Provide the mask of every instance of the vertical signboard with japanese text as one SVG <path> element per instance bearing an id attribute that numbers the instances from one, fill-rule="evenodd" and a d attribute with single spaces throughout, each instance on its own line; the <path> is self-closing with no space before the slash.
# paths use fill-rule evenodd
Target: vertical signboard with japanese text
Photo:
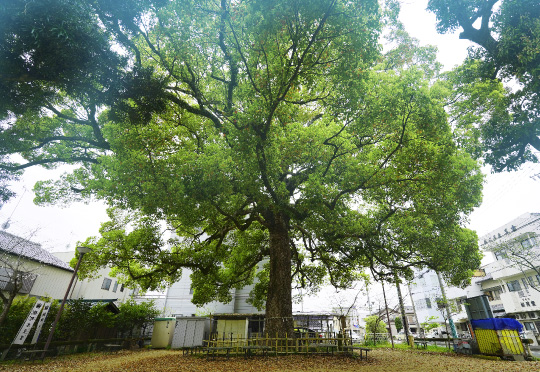
<path id="1" fill-rule="evenodd" d="M 31 344 L 36 344 L 37 342 L 43 326 L 51 306 L 51 302 L 46 302 L 45 304 L 44 302 L 42 313 L 37 325 L 36 328 L 34 335 L 32 339 Z"/>
<path id="2" fill-rule="evenodd" d="M 17 344 L 21 345 L 24 343 L 41 311 L 44 306 L 44 301 L 38 300 L 30 312 L 22 326 L 14 339 L 13 344 Z"/>

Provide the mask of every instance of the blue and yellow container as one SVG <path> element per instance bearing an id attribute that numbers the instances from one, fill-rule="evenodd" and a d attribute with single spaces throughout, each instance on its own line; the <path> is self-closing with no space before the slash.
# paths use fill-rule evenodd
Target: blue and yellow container
<path id="1" fill-rule="evenodd" d="M 481 354 L 504 356 L 519 355 L 526 353 L 519 334 L 522 331 L 523 327 L 517 320 L 509 318 L 487 318 L 489 319 L 471 320 L 471 324 L 473 328 Z"/>

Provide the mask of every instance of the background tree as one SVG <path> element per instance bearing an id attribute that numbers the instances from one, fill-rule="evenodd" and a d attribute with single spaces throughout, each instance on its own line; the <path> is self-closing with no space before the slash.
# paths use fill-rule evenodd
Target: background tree
<path id="1" fill-rule="evenodd" d="M 131 299 L 119 305 L 120 312 L 117 315 L 114 322 L 115 326 L 120 333 L 122 337 L 128 336 L 133 338 L 134 334 L 134 331 L 138 330 L 139 334 L 143 334 L 146 327 L 153 322 L 156 317 L 160 314 L 160 310 L 156 309 L 153 301 L 147 301 L 138 303 Z M 127 336 L 126 333 L 130 333 Z"/>
<path id="2" fill-rule="evenodd" d="M 383 315 L 373 315 L 367 317 L 364 319 L 366 328 L 365 343 L 369 343 L 368 342 L 370 336 L 374 345 L 377 343 L 377 334 L 384 334 L 386 337 L 387 331 L 386 325 L 383 319 Z"/>
<path id="3" fill-rule="evenodd" d="M 12 342 L 20 328 L 23 324 L 30 311 L 35 304 L 36 298 L 22 295 L 16 297 L 12 302 L 8 312 L 6 312 L 6 316 L 3 323 L 0 327 L 0 344 L 9 344 Z"/>
<path id="4" fill-rule="evenodd" d="M 460 38 L 469 40 L 475 43 L 476 47 L 470 48 L 468 59 L 462 67 L 458 68 L 458 77 L 453 78 L 455 96 L 451 101 L 460 101 L 462 106 L 469 106 L 466 110 L 460 112 L 455 119 L 465 128 L 473 122 L 479 125 L 486 162 L 492 165 L 495 171 L 510 170 L 517 168 L 526 161 L 539 161 L 533 151 L 540 151 L 540 98 L 540 51 L 538 47 L 540 40 L 540 2 L 533 0 L 430 0 L 427 8 L 437 16 L 437 29 L 440 33 L 451 32 L 461 28 Z M 508 88 L 503 89 L 501 82 Z"/>
<path id="5" fill-rule="evenodd" d="M 332 311 L 336 312 L 339 316 L 341 331 L 346 333 L 346 330 L 352 328 L 355 321 L 353 318 L 357 316 L 356 309 L 360 295 L 364 295 L 364 288 L 357 289 L 356 287 L 359 283 L 358 282 L 353 284 L 351 288 L 349 288 L 344 292 L 337 291 L 331 298 L 332 304 Z M 369 285 L 369 277 L 363 276 L 361 280 L 366 287 Z M 351 298 L 351 293 L 355 296 Z"/>
<path id="6" fill-rule="evenodd" d="M 429 333 L 430 330 L 435 329 L 439 327 L 439 323 L 433 322 L 435 321 L 439 318 L 436 316 L 426 316 L 426 318 L 424 322 L 420 323 L 420 324 L 422 328 L 425 333 Z"/>
<path id="7" fill-rule="evenodd" d="M 461 227 L 467 215 L 480 201 L 481 175 L 477 165 L 454 141 L 443 106 L 446 93 L 429 82 L 436 74 L 436 63 L 415 66 L 414 61 L 429 59 L 429 54 L 406 53 L 406 47 L 391 55 L 380 56 L 378 43 L 382 17 L 377 1 L 352 2 L 337 0 L 288 1 L 122 1 L 57 2 L 68 10 L 46 17 L 48 9 L 31 9 L 35 3 L 21 0 L 0 9 L 17 26 L 5 32 L 10 59 L 4 76 L 7 94 L 15 98 L 20 90 L 28 88 L 40 99 L 29 99 L 26 107 L 13 98 L 6 106 L 8 120 L 0 137 L 9 144 L 3 156 L 20 153 L 25 160 L 5 162 L 1 167 L 12 173 L 33 165 L 81 164 L 76 170 L 57 180 L 37 184 L 37 202 L 45 203 L 97 196 L 117 208 L 110 211 L 111 220 L 102 226 L 100 238 L 89 239 L 85 244 L 94 246 L 83 265 L 111 265 L 125 283 L 136 282 L 144 288 L 156 288 L 177 280 L 183 267 L 191 268 L 195 303 L 230 300 L 230 290 L 256 282 L 254 303 L 266 306 L 267 330 L 272 334 L 292 334 L 291 286 L 316 287 L 327 277 L 334 286 L 346 287 L 364 266 L 406 271 L 412 266 L 426 266 L 436 254 L 445 273 L 456 283 L 466 282 L 470 269 L 477 266 L 477 244 L 469 244 Z M 35 48 L 50 39 L 49 34 L 31 30 L 61 25 L 58 14 L 73 14 L 74 21 L 86 16 L 86 25 L 66 23 L 62 53 L 94 53 L 97 59 L 89 66 L 45 66 L 34 49 L 47 54 L 48 48 Z M 71 74 L 57 80 L 40 78 L 27 85 L 18 81 L 21 64 L 26 70 L 44 73 L 60 67 Z M 167 250 L 160 231 L 162 219 L 180 236 Z M 431 244 L 457 231 L 454 244 Z M 458 269 L 443 257 L 463 259 Z"/>
<path id="8" fill-rule="evenodd" d="M 374 316 L 369 316 L 364 319 L 366 323 L 366 332 L 369 333 L 386 333 L 386 325 L 382 319 L 381 317 L 373 315 Z"/>
<path id="9" fill-rule="evenodd" d="M 398 332 L 403 329 L 403 325 L 402 321 L 400 317 L 395 317 L 394 321 L 397 333 Z"/>

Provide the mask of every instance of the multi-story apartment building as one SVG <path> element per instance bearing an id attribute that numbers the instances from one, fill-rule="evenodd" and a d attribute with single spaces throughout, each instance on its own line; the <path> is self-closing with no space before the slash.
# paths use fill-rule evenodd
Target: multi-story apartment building
<path id="1" fill-rule="evenodd" d="M 540 213 L 526 213 L 480 238 L 481 249 L 494 256 L 495 261 L 482 267 L 486 274 L 477 284 L 482 292 L 487 295 L 494 315 L 498 317 L 511 317 L 520 321 L 526 330 L 538 335 L 540 330 L 540 240 L 537 236 L 540 232 Z"/>
<path id="2" fill-rule="evenodd" d="M 439 279 L 436 272 L 429 270 L 423 270 L 418 272 L 414 279 L 410 284 L 411 295 L 414 302 L 416 314 L 419 323 L 437 324 L 440 326 L 432 330 L 431 335 L 440 336 L 447 326 L 450 327 L 448 312 L 454 324 L 458 336 L 464 336 L 468 334 L 467 317 L 464 305 L 465 299 L 474 295 L 469 288 L 465 289 L 450 287 L 443 283 L 445 286 L 446 301 L 444 302 Z"/>
<path id="3" fill-rule="evenodd" d="M 526 213 L 485 235 L 480 238 L 479 244 L 485 254 L 491 256 L 493 262 L 485 265 L 479 270 L 479 275 L 473 278 L 471 285 L 464 289 L 446 287 L 448 301 L 451 305 L 452 315 L 458 334 L 467 330 L 467 316 L 462 305 L 470 298 L 486 294 L 494 317 L 508 317 L 517 319 L 523 324 L 525 331 L 525 337 L 530 338 L 536 343 L 537 337 L 540 333 L 540 239 L 538 235 L 540 231 L 540 213 Z M 420 323 L 431 317 L 433 322 L 439 322 L 445 317 L 436 301 L 442 297 L 439 283 L 436 273 L 429 271 L 419 272 L 411 286 L 413 298 Z"/>

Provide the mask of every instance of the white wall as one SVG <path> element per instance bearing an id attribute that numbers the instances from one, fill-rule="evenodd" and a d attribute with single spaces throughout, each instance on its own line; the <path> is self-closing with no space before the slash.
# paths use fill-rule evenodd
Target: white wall
<path id="1" fill-rule="evenodd" d="M 127 287 L 121 290 L 122 286 L 118 281 L 118 280 L 110 275 L 110 268 L 103 268 L 98 271 L 98 275 L 96 279 L 89 279 L 81 280 L 75 279 L 75 284 L 69 296 L 70 299 L 77 299 L 81 298 L 85 299 L 106 300 L 117 300 L 120 302 L 124 302 L 130 298 L 133 291 Z M 75 251 L 69 252 L 59 252 L 51 253 L 63 261 L 68 263 L 75 255 Z M 105 278 L 111 279 L 111 284 L 108 290 L 101 288 Z M 116 291 L 114 291 L 115 285 L 116 287 Z M 65 287 L 67 289 L 67 283 Z"/>
<path id="2" fill-rule="evenodd" d="M 24 265 L 32 272 L 37 275 L 37 277 L 29 294 L 32 296 L 46 297 L 50 297 L 53 299 L 63 299 L 73 273 L 69 271 L 55 267 L 32 262 Z"/>
<path id="3" fill-rule="evenodd" d="M 163 305 L 163 315 L 168 316 L 191 316 L 195 315 L 199 316 L 211 314 L 229 314 L 233 313 L 246 314 L 262 313 L 246 302 L 246 301 L 253 286 L 247 286 L 239 290 L 233 290 L 232 296 L 233 300 L 227 304 L 216 302 L 212 302 L 201 307 L 198 307 L 191 302 L 193 296 L 191 292 L 191 282 L 190 278 L 191 272 L 189 269 L 183 269 L 182 276 L 180 280 L 168 288 Z"/>

